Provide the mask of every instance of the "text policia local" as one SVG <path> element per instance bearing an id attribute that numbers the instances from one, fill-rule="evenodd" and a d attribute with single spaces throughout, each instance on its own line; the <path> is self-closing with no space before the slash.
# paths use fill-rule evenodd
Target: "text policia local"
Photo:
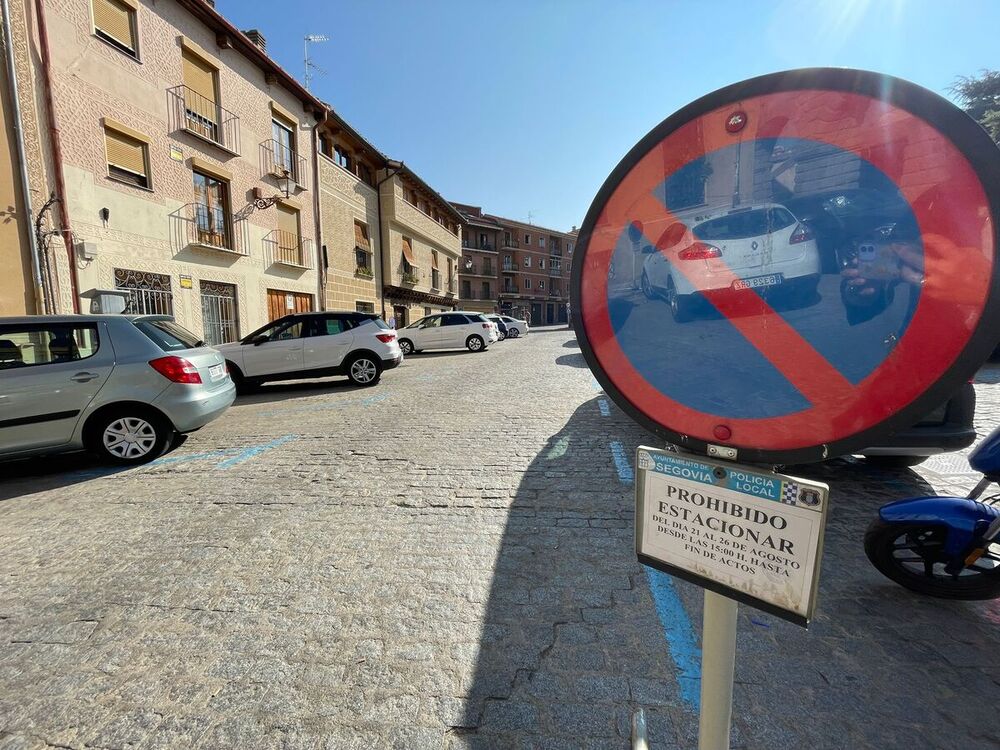
<path id="1" fill-rule="evenodd" d="M 779 535 L 772 534 L 772 530 L 780 532 L 787 527 L 787 519 L 779 515 L 772 515 L 758 509 L 749 508 L 733 502 L 670 485 L 665 488 L 668 501 L 658 501 L 658 512 L 666 517 L 678 518 L 716 532 L 722 533 L 737 539 L 743 539 L 787 555 L 793 555 L 793 542 Z M 740 525 L 714 515 L 703 514 L 689 507 L 674 504 L 672 500 L 725 515 L 745 522 Z M 798 567 L 798 563 L 791 561 L 792 567 Z M 753 528 L 750 523 L 762 528 Z"/>

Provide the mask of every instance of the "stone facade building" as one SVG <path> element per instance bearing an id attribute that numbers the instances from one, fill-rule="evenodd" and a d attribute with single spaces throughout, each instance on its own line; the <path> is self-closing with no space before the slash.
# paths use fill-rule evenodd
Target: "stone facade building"
<path id="1" fill-rule="evenodd" d="M 241 33 L 204 0 L 12 0 L 11 18 L 32 200 L 36 212 L 50 193 L 58 199 L 42 219 L 47 231 L 42 263 L 52 275 L 52 312 L 88 311 L 91 290 L 116 289 L 125 294 L 129 311 L 171 314 L 211 344 L 232 340 L 287 312 L 318 307 L 317 227 L 312 136 L 326 109 L 266 55 L 264 38 L 257 32 Z"/>
<path id="2" fill-rule="evenodd" d="M 381 216 L 383 300 L 384 316 L 400 328 L 426 315 L 456 308 L 458 304 L 458 263 L 461 256 L 461 214 L 401 162 L 390 162 L 379 172 Z"/>

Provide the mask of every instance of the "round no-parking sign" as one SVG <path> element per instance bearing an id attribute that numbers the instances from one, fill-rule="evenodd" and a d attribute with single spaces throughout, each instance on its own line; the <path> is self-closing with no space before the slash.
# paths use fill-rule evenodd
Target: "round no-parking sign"
<path id="1" fill-rule="evenodd" d="M 679 446 L 703 452 L 709 444 L 736 448 L 739 460 L 788 464 L 818 460 L 864 449 L 909 426 L 946 401 L 988 356 L 1000 337 L 996 221 L 1000 207 L 1000 151 L 974 121 L 943 98 L 902 80 L 853 70 L 813 69 L 770 75 L 730 86 L 696 101 L 665 120 L 629 152 L 601 188 L 584 222 L 573 264 L 572 295 L 573 324 L 587 361 L 608 394 L 632 417 Z"/>

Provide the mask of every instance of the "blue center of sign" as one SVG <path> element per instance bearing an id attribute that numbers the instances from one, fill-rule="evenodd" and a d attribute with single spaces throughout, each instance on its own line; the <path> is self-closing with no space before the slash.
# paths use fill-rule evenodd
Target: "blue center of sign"
<path id="1" fill-rule="evenodd" d="M 812 406 L 794 385 L 794 377 L 777 369 L 705 296 L 759 294 L 778 315 L 851 383 L 857 384 L 878 367 L 902 337 L 918 302 L 923 269 L 923 247 L 913 212 L 893 181 L 868 161 L 829 144 L 802 139 L 778 138 L 749 141 L 712 152 L 677 169 L 654 193 L 677 220 L 672 224 L 641 216 L 619 236 L 609 273 L 607 297 L 611 323 L 619 344 L 635 369 L 664 395 L 695 410 L 729 418 L 774 418 L 806 409 Z"/>

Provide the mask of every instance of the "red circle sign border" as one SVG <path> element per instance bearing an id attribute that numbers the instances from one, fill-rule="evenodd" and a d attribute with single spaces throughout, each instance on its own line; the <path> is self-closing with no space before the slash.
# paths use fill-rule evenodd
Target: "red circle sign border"
<path id="1" fill-rule="evenodd" d="M 925 290 L 909 327 L 885 361 L 857 385 L 839 383 L 813 407 L 791 415 L 765 419 L 723 419 L 734 433 L 724 444 L 737 449 L 741 460 L 777 463 L 815 461 L 867 447 L 901 426 L 908 426 L 949 397 L 991 351 L 998 337 L 996 326 L 971 326 L 970 314 L 996 320 L 1000 296 L 996 263 L 1000 152 L 978 125 L 946 100 L 905 81 L 865 71 L 814 69 L 770 75 L 730 86 L 692 103 L 663 122 L 629 152 L 605 183 L 586 216 L 573 262 L 573 322 L 584 356 L 609 395 L 636 420 L 684 448 L 703 452 L 708 443 L 720 443 L 711 433 L 722 418 L 690 409 L 666 396 L 642 377 L 615 341 L 607 308 L 607 271 L 620 233 L 644 210 L 669 221 L 670 213 L 653 195 L 653 189 L 677 168 L 699 156 L 740 141 L 783 136 L 823 141 L 852 152 L 874 164 L 897 184 L 915 214 L 924 240 L 925 274 L 932 286 Z M 930 163 L 918 171 L 906 171 L 899 152 L 884 137 L 885 130 L 936 141 Z M 862 127 L 821 132 L 829 121 L 811 115 L 818 111 L 853 116 Z M 736 133 L 727 132 L 726 123 L 735 106 L 746 113 L 747 125 Z M 780 348 L 782 334 L 780 318 L 774 313 L 764 316 Z M 958 204 L 957 212 L 934 210 L 942 201 Z M 961 262 L 947 251 L 965 248 Z M 934 343 L 934 357 L 927 357 L 928 340 Z M 916 184 L 913 174 L 924 174 L 925 183 Z M 969 268 L 968 259 L 979 261 L 980 269 Z M 670 426 L 656 416 L 670 413 Z M 949 280 L 961 282 L 947 289 Z M 964 328 L 968 336 L 955 335 Z"/>

